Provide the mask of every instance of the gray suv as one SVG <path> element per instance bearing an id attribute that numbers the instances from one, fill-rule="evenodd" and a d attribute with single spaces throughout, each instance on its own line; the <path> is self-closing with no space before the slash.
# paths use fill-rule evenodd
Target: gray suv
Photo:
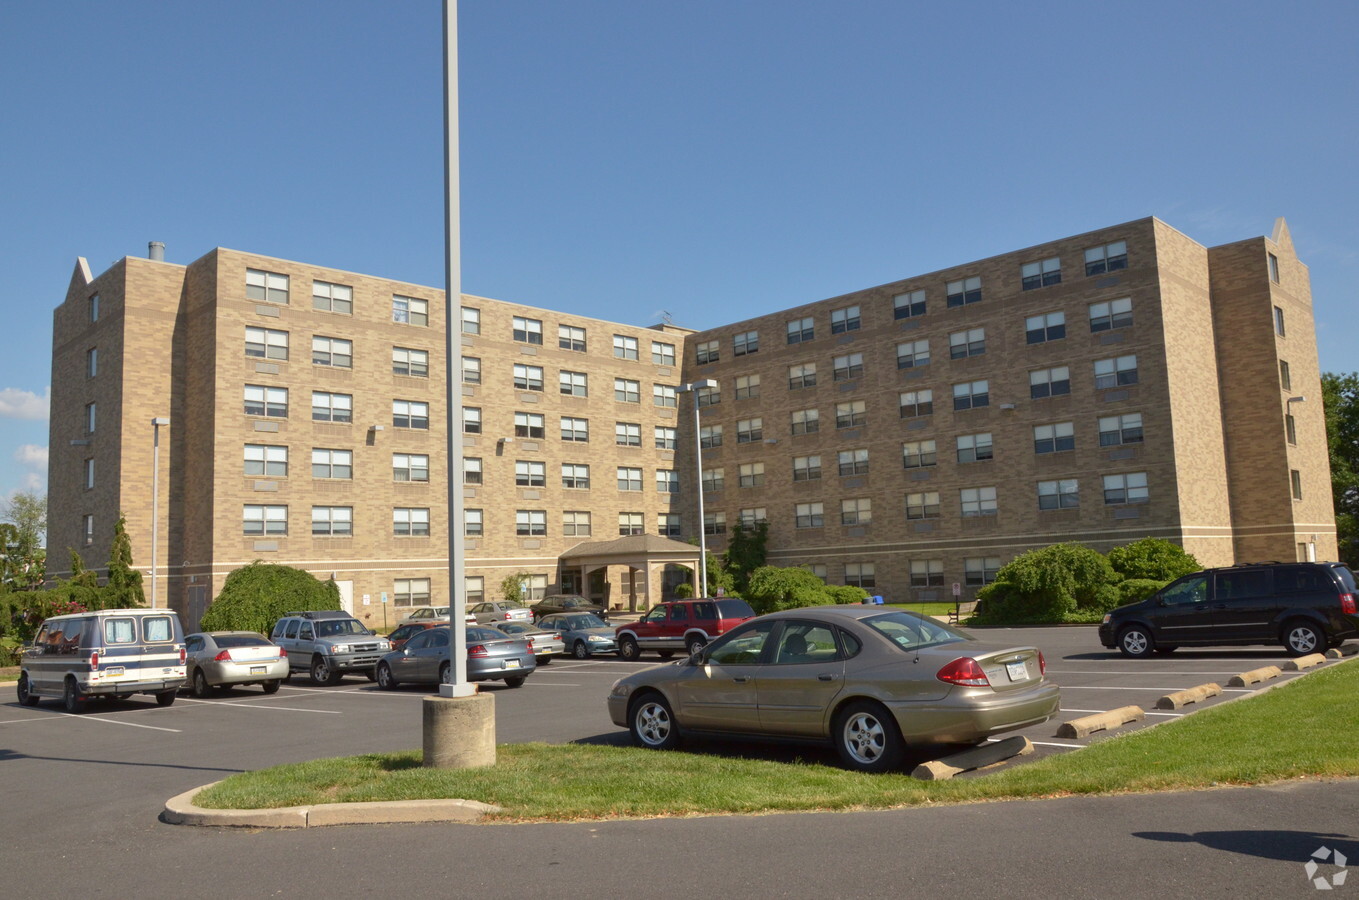
<path id="1" fill-rule="evenodd" d="M 335 685 L 346 674 L 363 674 L 371 681 L 376 679 L 375 668 L 382 656 L 392 649 L 389 639 L 378 636 L 346 612 L 335 610 L 291 612 L 277 622 L 271 632 L 271 639 L 285 651 L 289 665 L 288 675 L 301 671 L 308 672 L 313 683 L 320 685 Z"/>

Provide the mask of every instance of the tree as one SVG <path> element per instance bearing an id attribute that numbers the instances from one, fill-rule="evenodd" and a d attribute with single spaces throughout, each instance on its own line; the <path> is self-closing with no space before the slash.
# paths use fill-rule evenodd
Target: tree
<path id="1" fill-rule="evenodd" d="M 115 532 L 108 567 L 108 578 L 102 590 L 105 608 L 132 608 L 146 606 L 146 600 L 142 582 L 142 573 L 134 568 L 131 544 L 125 525 L 125 518 L 120 516 L 115 525 Z"/>
<path id="2" fill-rule="evenodd" d="M 502 598 L 506 601 L 516 603 L 523 603 L 524 590 L 529 578 L 528 574 L 521 572 L 506 576 L 502 581 L 500 586 Z"/>
<path id="3" fill-rule="evenodd" d="M 0 565 L 0 590 L 37 590 L 45 579 L 45 550 L 43 546 L 46 530 L 46 497 L 19 491 L 7 500 L 0 501 L 0 519 L 5 523 L 0 526 L 0 551 L 3 555 L 3 561 Z"/>
<path id="4" fill-rule="evenodd" d="M 289 612 L 315 610 L 337 610 L 341 608 L 339 589 L 333 581 L 322 582 L 305 570 L 257 561 L 232 572 L 225 581 L 221 592 L 202 618 L 201 627 L 205 631 L 228 630 L 244 630 L 267 634 L 277 620 Z"/>
<path id="5" fill-rule="evenodd" d="M 1359 563 L 1359 374 L 1322 373 L 1322 399 L 1325 415 L 1339 553 L 1340 559 L 1352 567 Z"/>
<path id="6" fill-rule="evenodd" d="M 1125 579 L 1143 579 L 1166 582 L 1187 574 L 1199 571 L 1203 568 L 1197 559 L 1178 545 L 1166 540 L 1148 537 L 1108 551 L 1108 559 L 1114 570 Z"/>
<path id="7" fill-rule="evenodd" d="M 767 521 L 760 521 L 749 527 L 738 521 L 733 530 L 723 557 L 724 566 L 731 579 L 731 587 L 739 594 L 744 594 L 748 585 L 751 574 L 766 563 L 768 531 L 769 526 Z"/>
<path id="8" fill-rule="evenodd" d="M 8 499 L 0 502 L 0 519 L 15 526 L 18 534 L 19 546 L 27 553 L 31 553 L 43 546 L 47 525 L 47 510 L 46 497 L 26 492 L 17 492 Z"/>

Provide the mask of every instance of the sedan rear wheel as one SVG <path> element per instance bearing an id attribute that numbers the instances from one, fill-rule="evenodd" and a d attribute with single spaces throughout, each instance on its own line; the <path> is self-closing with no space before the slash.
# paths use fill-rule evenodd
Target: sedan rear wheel
<path id="1" fill-rule="evenodd" d="M 376 669 L 376 682 L 378 687 L 383 690 L 391 690 L 395 688 L 398 683 L 394 677 L 389 665 L 384 662 L 378 665 Z"/>
<path id="2" fill-rule="evenodd" d="M 446 662 L 441 665 L 439 672 L 439 682 L 442 684 L 449 684 L 453 683 L 450 663 Z"/>
<path id="3" fill-rule="evenodd" d="M 506 685 L 511 688 L 517 688 L 522 686 L 526 680 L 526 676 L 510 676 L 505 678 Z"/>
<path id="4" fill-rule="evenodd" d="M 281 684 L 280 680 L 275 679 L 262 682 L 262 687 L 265 694 L 276 694 L 280 689 Z"/>
<path id="5" fill-rule="evenodd" d="M 671 709 L 662 695 L 651 693 L 633 701 L 629 718 L 630 733 L 635 744 L 643 748 L 662 750 L 674 748 L 678 744 L 679 734 Z"/>
<path id="6" fill-rule="evenodd" d="M 619 656 L 626 661 L 636 661 L 640 656 L 640 648 L 637 642 L 633 637 L 625 636 L 620 640 L 619 647 Z"/>
<path id="7" fill-rule="evenodd" d="M 209 697 L 212 691 L 202 670 L 196 669 L 192 678 L 192 692 L 195 697 L 201 699 Z"/>
<path id="8" fill-rule="evenodd" d="M 17 686 L 17 693 L 19 702 L 25 706 L 35 706 L 39 702 L 39 698 L 32 690 L 27 673 L 21 671 Z"/>
<path id="9" fill-rule="evenodd" d="M 858 701 L 847 706 L 837 717 L 834 733 L 837 751 L 845 765 L 858 771 L 875 773 L 890 770 L 900 765 L 904 754 L 904 743 L 895 721 L 882 706 L 868 701 Z"/>
<path id="10" fill-rule="evenodd" d="M 1156 644 L 1145 626 L 1137 625 L 1125 627 L 1118 635 L 1118 646 L 1121 652 L 1126 656 L 1134 658 L 1144 658 L 1152 654 Z"/>

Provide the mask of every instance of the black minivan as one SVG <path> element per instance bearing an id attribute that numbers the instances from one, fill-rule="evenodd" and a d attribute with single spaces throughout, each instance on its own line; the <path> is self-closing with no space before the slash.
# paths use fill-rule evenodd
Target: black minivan
<path id="1" fill-rule="evenodd" d="M 1313 563 L 1254 563 L 1206 570 L 1178 578 L 1143 601 L 1118 608 L 1105 615 L 1098 631 L 1101 643 L 1130 657 L 1146 657 L 1154 652 L 1167 653 L 1181 646 L 1282 644 L 1291 656 L 1324 651 L 1359 635 L 1355 577 L 1347 566 L 1339 562 Z"/>

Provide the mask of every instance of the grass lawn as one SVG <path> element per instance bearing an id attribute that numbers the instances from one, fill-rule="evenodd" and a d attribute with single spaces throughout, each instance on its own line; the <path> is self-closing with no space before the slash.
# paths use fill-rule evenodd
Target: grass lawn
<path id="1" fill-rule="evenodd" d="M 0 683 L 17 681 L 20 673 L 20 666 L 13 666 L 11 667 L 0 667 Z"/>
<path id="2" fill-rule="evenodd" d="M 871 776 L 823 765 L 729 758 L 718 754 L 649 751 L 630 747 L 528 744 L 499 746 L 497 766 L 482 769 L 442 770 L 422 768 L 420 751 L 313 761 L 233 776 L 197 796 L 198 805 L 213 808 L 263 808 L 331 802 L 444 798 L 473 799 L 501 806 L 505 811 L 491 820 L 539 821 L 825 810 L 878 809 L 925 804 L 1195 788 L 1266 783 L 1300 777 L 1347 777 L 1359 775 L 1359 705 L 1352 701 L 1359 688 L 1359 663 L 1341 663 L 1243 701 L 1224 704 L 1166 724 L 1102 741 L 1080 750 L 1001 770 L 982 778 L 942 782 L 917 782 L 906 773 Z"/>

